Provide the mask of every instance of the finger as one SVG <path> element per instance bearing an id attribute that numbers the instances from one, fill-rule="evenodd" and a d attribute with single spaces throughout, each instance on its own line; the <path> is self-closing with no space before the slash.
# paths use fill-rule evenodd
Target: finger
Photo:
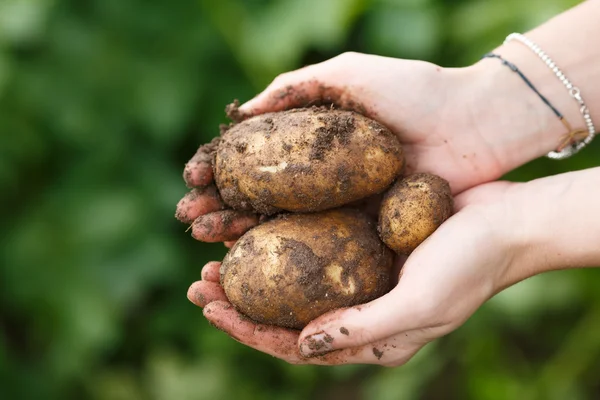
<path id="1" fill-rule="evenodd" d="M 210 143 L 200 146 L 195 154 L 185 166 L 183 176 L 184 180 L 189 188 L 205 186 L 210 184 L 213 180 L 213 175 L 212 156 L 218 144 L 219 139 L 218 137 L 213 139 Z"/>
<path id="2" fill-rule="evenodd" d="M 396 287 L 402 277 L 404 264 L 406 263 L 408 257 L 403 255 L 395 255 L 394 266 L 393 264 L 392 271 L 391 282 L 394 288 L 395 287 Z"/>
<path id="3" fill-rule="evenodd" d="M 355 348 L 340 350 L 321 356 L 314 358 L 305 359 L 307 363 L 322 364 L 325 362 L 329 365 L 344 364 L 374 364 L 388 366 L 400 366 L 407 362 L 423 347 L 422 343 L 412 342 L 403 336 L 396 336 Z"/>
<path id="4" fill-rule="evenodd" d="M 207 187 L 194 189 L 187 193 L 178 203 L 175 216 L 180 221 L 188 224 L 191 223 L 200 216 L 220 210 L 224 209 L 224 204 L 215 186 L 212 185 Z"/>
<path id="5" fill-rule="evenodd" d="M 367 116 L 368 112 L 352 93 L 350 87 L 341 78 L 340 71 L 345 67 L 338 57 L 330 60 L 278 76 L 265 90 L 253 99 L 242 105 L 238 110 L 247 115 L 255 115 L 267 112 L 274 112 L 294 108 L 315 105 L 327 105 L 334 104 L 342 108 L 354 110 Z"/>
<path id="6" fill-rule="evenodd" d="M 236 241 L 225 241 L 224 244 L 227 248 L 231 248 L 235 245 Z"/>
<path id="7" fill-rule="evenodd" d="M 455 207 L 455 212 L 456 212 L 469 205 L 484 205 L 493 202 L 498 202 L 498 199 L 503 197 L 507 192 L 515 187 L 521 185 L 519 183 L 504 181 L 497 181 L 478 186 L 458 194 L 454 199 Z"/>
<path id="8" fill-rule="evenodd" d="M 213 326 L 227 334 L 238 342 L 262 352 L 294 364 L 336 365 L 347 364 L 368 364 L 399 365 L 407 360 L 418 350 L 419 346 L 413 345 L 403 346 L 389 340 L 357 348 L 345 349 L 309 358 L 304 357 L 299 351 L 297 345 L 298 331 L 256 323 L 237 311 L 231 304 L 225 301 L 215 301 L 208 304 L 203 311 L 205 316 Z"/>
<path id="9" fill-rule="evenodd" d="M 216 261 L 209 262 L 202 268 L 201 275 L 203 281 L 206 281 L 220 283 L 220 269 L 221 263 Z"/>
<path id="10" fill-rule="evenodd" d="M 212 325 L 226 333 L 234 339 L 248 346 L 265 353 L 287 361 L 291 363 L 301 363 L 302 359 L 299 354 L 297 347 L 298 331 L 272 326 L 257 324 L 239 312 L 229 303 L 225 301 L 215 301 L 207 305 L 203 311 L 204 315 Z"/>
<path id="11" fill-rule="evenodd" d="M 349 349 L 307 359 L 300 354 L 297 345 L 299 331 L 268 325 L 258 324 L 239 312 L 229 303 L 225 301 L 214 301 L 205 307 L 203 313 L 212 325 L 224 332 L 234 339 L 243 344 L 262 352 L 281 359 L 293 364 L 306 364 L 331 365 L 342 364 L 351 356 L 356 356 L 357 351 Z"/>
<path id="12" fill-rule="evenodd" d="M 307 357 L 328 352 L 334 350 L 361 346 L 387 338 L 397 333 L 415 329 L 425 323 L 424 314 L 418 310 L 423 306 L 404 295 L 401 280 L 399 285 L 388 294 L 369 303 L 363 305 L 332 311 L 312 321 L 305 327 L 300 336 L 299 347 L 302 354 Z"/>
<path id="13" fill-rule="evenodd" d="M 247 231 L 258 224 L 258 217 L 255 213 L 241 211 L 229 210 L 223 210 L 200 216 L 194 222 L 192 226 L 192 237 L 203 242 L 222 242 L 236 240 L 240 237 Z"/>
<path id="14" fill-rule="evenodd" d="M 192 284 L 188 290 L 187 295 L 188 298 L 191 302 L 199 307 L 204 307 L 208 304 L 215 301 L 227 301 L 227 298 L 223 289 L 218 283 L 207 281 L 197 281 Z"/>

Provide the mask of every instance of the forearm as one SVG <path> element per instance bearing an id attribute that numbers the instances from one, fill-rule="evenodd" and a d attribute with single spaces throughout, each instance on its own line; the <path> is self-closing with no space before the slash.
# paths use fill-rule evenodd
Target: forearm
<path id="1" fill-rule="evenodd" d="M 550 109 L 515 73 L 495 59 L 484 59 L 471 68 L 482 90 L 478 98 L 474 99 L 476 117 L 481 123 L 480 129 L 490 142 L 497 144 L 497 156 L 502 162 L 504 171 L 510 171 L 516 167 L 556 149 L 567 130 Z M 538 44 L 555 62 L 573 84 L 578 87 L 590 111 L 597 130 L 600 129 L 600 47 L 597 42 L 600 37 L 600 0 L 589 0 L 534 29 L 525 35 Z M 546 98 L 562 113 L 573 128 L 585 128 L 585 123 L 576 101 L 571 97 L 563 84 L 539 57 L 522 43 L 513 41 L 493 51 L 517 66 Z"/>
<path id="2" fill-rule="evenodd" d="M 600 195 L 600 167 L 592 169 L 553 176 L 518 185 L 507 194 L 504 209 L 511 222 L 508 234 L 512 238 L 516 256 L 513 265 L 512 282 L 546 271 L 560 269 L 600 266 L 600 210 L 597 206 Z"/>

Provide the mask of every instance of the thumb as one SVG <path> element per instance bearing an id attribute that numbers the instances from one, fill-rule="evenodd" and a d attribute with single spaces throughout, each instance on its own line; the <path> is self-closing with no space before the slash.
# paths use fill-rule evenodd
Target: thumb
<path id="1" fill-rule="evenodd" d="M 308 357 L 324 354 L 334 350 L 361 346 L 387 338 L 400 332 L 412 330 L 426 324 L 424 308 L 410 295 L 413 291 L 403 289 L 403 285 L 399 285 L 389 293 L 367 304 L 336 310 L 326 314 L 310 322 L 301 333 L 298 341 L 300 351 L 303 356 Z"/>
<path id="2" fill-rule="evenodd" d="M 343 62 L 344 57 L 337 57 L 318 64 L 311 65 L 294 71 L 281 74 L 262 92 L 255 97 L 239 107 L 239 111 L 247 115 L 255 115 L 314 105 L 327 105 L 334 104 L 339 107 L 356 111 L 367 114 L 365 107 L 356 99 L 348 85 L 348 74 L 343 74 L 347 67 Z"/>

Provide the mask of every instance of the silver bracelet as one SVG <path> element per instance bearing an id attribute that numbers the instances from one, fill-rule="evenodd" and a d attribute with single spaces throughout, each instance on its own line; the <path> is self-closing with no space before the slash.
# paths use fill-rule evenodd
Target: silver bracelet
<path id="1" fill-rule="evenodd" d="M 573 155 L 590 143 L 596 134 L 596 130 L 591 118 L 589 110 L 581 96 L 580 89 L 572 84 L 549 56 L 535 43 L 523 35 L 518 33 L 512 33 L 506 37 L 504 44 L 514 40 L 519 41 L 533 51 L 553 72 L 568 90 L 570 96 L 576 100 L 579 106 L 579 109 L 585 121 L 588 133 L 586 137 L 568 145 L 564 149 L 550 152 L 547 157 L 553 159 L 564 159 Z"/>

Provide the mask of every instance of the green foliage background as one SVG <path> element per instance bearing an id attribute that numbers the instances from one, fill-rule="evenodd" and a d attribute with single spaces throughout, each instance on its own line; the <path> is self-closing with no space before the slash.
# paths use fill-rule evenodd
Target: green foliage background
<path id="1" fill-rule="evenodd" d="M 197 146 L 217 134 L 225 105 L 235 97 L 246 101 L 280 73 L 351 50 L 398 57 L 424 59 L 446 66 L 465 66 L 501 42 L 507 33 L 527 30 L 576 3 L 572 0 L 248 0 L 0 0 L 0 381 L 1 399 L 213 399 L 376 399 L 599 399 L 600 395 L 600 274 L 593 270 L 550 273 L 524 282 L 492 299 L 455 333 L 426 347 L 413 361 L 401 368 L 291 366 L 240 345 L 208 325 L 197 308 L 185 299 L 188 285 L 199 278 L 202 264 L 225 255 L 223 246 L 195 243 L 173 217 L 175 203 L 186 192 L 180 171 Z M 595 165 L 599 144 L 566 162 L 538 160 L 509 175 L 509 179 L 522 180 Z"/>

